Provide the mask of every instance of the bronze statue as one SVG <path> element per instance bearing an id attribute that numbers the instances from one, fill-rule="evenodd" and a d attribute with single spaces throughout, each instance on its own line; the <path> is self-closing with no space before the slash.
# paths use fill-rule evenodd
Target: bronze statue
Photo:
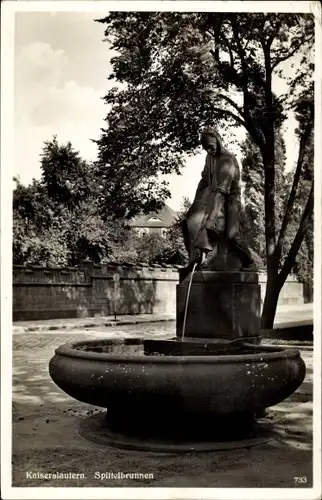
<path id="1" fill-rule="evenodd" d="M 212 128 L 207 128 L 202 131 L 201 140 L 202 147 L 207 151 L 206 162 L 196 191 L 195 198 L 182 224 L 184 240 L 190 261 L 188 268 L 196 262 L 204 268 L 216 270 L 226 270 L 231 268 L 226 255 L 231 254 L 238 261 L 237 269 L 254 271 L 256 267 L 249 249 L 240 233 L 239 218 L 241 205 L 240 194 L 240 172 L 238 163 L 234 155 L 223 147 L 222 140 L 217 131 Z M 224 259 L 218 260 L 218 254 L 225 255 Z"/>

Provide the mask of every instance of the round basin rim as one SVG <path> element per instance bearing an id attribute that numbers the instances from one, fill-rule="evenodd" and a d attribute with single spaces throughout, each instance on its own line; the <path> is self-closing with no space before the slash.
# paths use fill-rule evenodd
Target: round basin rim
<path id="1" fill-rule="evenodd" d="M 242 354 L 238 355 L 234 354 L 220 355 L 196 355 L 191 356 L 179 355 L 172 356 L 166 355 L 151 355 L 147 356 L 143 355 L 115 355 L 107 353 L 99 353 L 88 351 L 79 350 L 75 348 L 88 343 L 97 344 L 103 343 L 101 341 L 110 339 L 100 339 L 98 340 L 92 340 L 66 343 L 61 345 L 55 350 L 55 354 L 60 356 L 98 361 L 121 363 L 152 363 L 156 364 L 163 363 L 173 364 L 182 363 L 200 363 L 204 364 L 215 363 L 221 364 L 235 362 L 233 363 L 250 362 L 264 362 L 268 360 L 292 359 L 300 357 L 300 353 L 297 349 L 291 348 L 284 348 L 276 346 L 257 346 L 259 351 L 262 348 L 269 349 L 268 352 L 261 352 L 249 354 Z M 124 339 L 111 339 L 111 343 L 122 345 L 124 340 L 132 340 L 128 338 Z M 254 345 L 245 343 L 244 346 L 254 348 Z M 138 342 L 139 338 L 132 338 Z"/>

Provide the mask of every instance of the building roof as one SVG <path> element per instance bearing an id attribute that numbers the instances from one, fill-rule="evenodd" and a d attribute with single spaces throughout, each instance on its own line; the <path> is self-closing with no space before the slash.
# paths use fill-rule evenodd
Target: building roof
<path id="1" fill-rule="evenodd" d="M 174 221 L 177 216 L 177 212 L 172 209 L 166 205 L 159 211 L 155 212 L 151 212 L 145 215 L 138 216 L 131 221 L 129 225 L 132 227 L 170 227 Z"/>

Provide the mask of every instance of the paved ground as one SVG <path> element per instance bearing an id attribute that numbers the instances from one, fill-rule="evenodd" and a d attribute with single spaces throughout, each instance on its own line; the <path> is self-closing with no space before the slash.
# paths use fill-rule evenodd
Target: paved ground
<path id="1" fill-rule="evenodd" d="M 175 314 L 142 314 L 138 315 L 125 315 L 117 316 L 116 321 L 113 316 L 85 318 L 74 318 L 32 321 L 17 321 L 13 323 L 13 333 L 19 333 L 38 331 L 51 331 L 64 330 L 98 328 L 109 326 L 120 325 L 126 325 L 168 321 L 175 320 Z M 313 317 L 313 304 L 298 304 L 294 305 L 280 306 L 277 310 L 274 327 L 286 324 L 299 322 L 310 322 Z"/>
<path id="2" fill-rule="evenodd" d="M 100 446 L 84 440 L 76 433 L 81 420 L 97 409 L 71 399 L 52 382 L 48 373 L 48 362 L 57 346 L 63 343 L 84 338 L 130 336 L 140 336 L 147 331 L 146 325 L 129 325 L 86 330 L 33 332 L 13 336 L 13 486 L 65 486 L 108 487 L 116 486 L 185 487 L 307 487 L 312 485 L 312 350 L 303 350 L 302 354 L 307 366 L 306 379 L 298 391 L 285 401 L 275 407 L 272 414 L 275 422 L 276 439 L 265 444 L 247 449 L 196 454 L 175 455 L 124 451 Z M 120 479 L 100 480 L 94 472 L 153 473 L 153 479 Z M 31 479 L 30 472 L 41 472 L 45 473 L 57 471 L 84 474 L 85 478 L 53 480 Z M 150 323 L 148 332 L 154 335 L 174 334 L 174 323 Z M 305 478 L 302 483 L 296 482 L 295 477 Z"/>
<path id="3" fill-rule="evenodd" d="M 63 319 L 19 321 L 13 323 L 13 333 L 21 333 L 37 331 L 50 331 L 65 330 L 82 329 L 101 328 L 119 325 L 125 325 L 142 324 L 159 322 L 174 321 L 176 317 L 172 314 L 142 314 L 138 315 L 127 315 L 117 316 L 116 320 L 113 316 L 82 318 L 69 318 Z"/>

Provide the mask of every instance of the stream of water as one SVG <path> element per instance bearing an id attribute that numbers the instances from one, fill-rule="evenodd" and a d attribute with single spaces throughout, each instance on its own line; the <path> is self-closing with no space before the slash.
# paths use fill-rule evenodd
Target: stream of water
<path id="1" fill-rule="evenodd" d="M 197 262 L 195 262 L 192 270 L 190 279 L 187 292 L 185 307 L 183 324 L 181 341 L 182 340 L 183 342 L 185 333 L 186 325 L 187 314 L 190 296 L 191 287 L 194 274 L 196 266 L 197 266 Z"/>

